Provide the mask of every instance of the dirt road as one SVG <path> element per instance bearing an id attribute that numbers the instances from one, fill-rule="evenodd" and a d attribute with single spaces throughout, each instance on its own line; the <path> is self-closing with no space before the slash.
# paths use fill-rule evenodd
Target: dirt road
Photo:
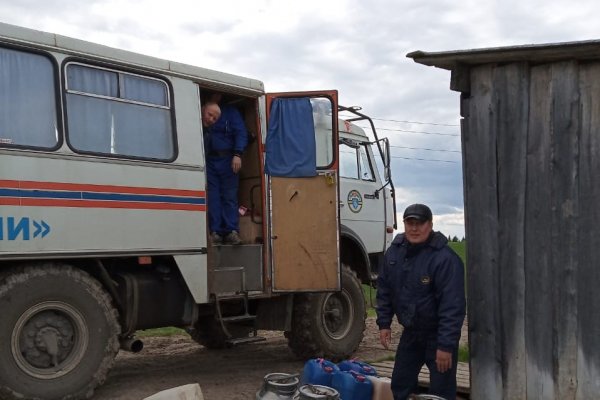
<path id="1" fill-rule="evenodd" d="M 141 353 L 135 354 L 120 352 L 105 384 L 97 390 L 93 400 L 140 400 L 159 391 L 191 383 L 200 383 L 205 400 L 254 400 L 265 375 L 272 372 L 301 373 L 304 363 L 296 358 L 287 346 L 287 339 L 279 332 L 259 332 L 259 335 L 267 337 L 266 342 L 255 343 L 224 350 L 209 350 L 196 343 L 186 336 L 148 338 L 144 340 L 145 346 Z M 380 344 L 378 331 L 374 317 L 369 317 L 363 341 L 354 357 L 367 362 L 381 361 L 394 355 L 394 351 L 383 349 Z M 394 322 L 392 340 L 392 347 L 398 343 L 401 328 Z M 467 323 L 465 322 L 460 343 L 467 343 Z"/>
<path id="2" fill-rule="evenodd" d="M 138 400 L 162 390 L 190 383 L 199 383 L 206 400 L 231 400 L 254 399 L 265 375 L 272 372 L 301 373 L 304 363 L 294 357 L 287 346 L 287 342 L 282 333 L 268 332 L 258 332 L 268 337 L 266 342 L 255 343 L 224 350 L 208 350 L 185 336 L 150 338 L 144 340 L 145 347 L 139 354 L 120 352 L 106 382 L 98 389 L 93 399 L 104 400 Z M 373 318 L 368 318 L 365 336 L 355 357 L 365 361 L 375 361 L 393 355 L 392 351 L 382 349 L 378 339 L 378 332 Z"/>

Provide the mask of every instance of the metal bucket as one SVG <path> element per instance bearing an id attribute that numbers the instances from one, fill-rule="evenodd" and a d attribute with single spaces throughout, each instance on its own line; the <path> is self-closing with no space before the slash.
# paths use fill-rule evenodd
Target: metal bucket
<path id="1" fill-rule="evenodd" d="M 330 387 L 321 385 L 315 385 L 307 384 L 302 386 L 298 389 L 298 393 L 294 396 L 293 400 L 340 400 L 340 396 L 338 391 Z"/>
<path id="2" fill-rule="evenodd" d="M 270 373 L 265 376 L 263 380 L 263 385 L 256 395 L 256 400 L 285 400 L 292 399 L 298 387 L 299 383 L 298 374 L 276 373 Z"/>

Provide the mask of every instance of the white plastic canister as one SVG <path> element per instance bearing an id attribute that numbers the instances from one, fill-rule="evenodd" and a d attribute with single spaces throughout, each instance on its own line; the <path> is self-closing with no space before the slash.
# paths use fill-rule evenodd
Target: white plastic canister
<path id="1" fill-rule="evenodd" d="M 373 391 L 372 400 L 393 400 L 393 395 L 391 389 L 391 379 L 386 377 L 366 376 L 372 383 Z"/>

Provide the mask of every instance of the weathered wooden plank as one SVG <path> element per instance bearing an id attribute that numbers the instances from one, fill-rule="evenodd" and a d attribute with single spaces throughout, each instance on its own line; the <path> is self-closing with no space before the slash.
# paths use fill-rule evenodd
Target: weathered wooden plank
<path id="1" fill-rule="evenodd" d="M 469 363 L 459 362 L 457 366 L 457 392 L 460 394 L 470 394 L 470 372 Z M 372 364 L 378 372 L 378 376 L 391 378 L 394 362 L 392 361 L 385 361 L 381 362 L 375 363 Z M 430 373 L 427 367 L 423 366 L 419 374 L 418 382 L 421 387 L 429 387 L 430 379 Z"/>
<path id="2" fill-rule="evenodd" d="M 495 116 L 492 127 L 496 129 L 497 150 L 498 198 L 499 253 L 498 277 L 500 304 L 502 369 L 503 376 L 504 398 L 515 399 L 525 398 L 526 392 L 524 322 L 524 224 L 526 176 L 525 162 L 529 108 L 529 67 L 527 63 L 513 63 L 495 68 L 493 82 L 494 89 L 493 102 L 495 109 Z"/>
<path id="3" fill-rule="evenodd" d="M 470 93 L 461 93 L 460 100 L 460 116 L 466 119 L 469 115 L 469 105 Z M 461 120 L 461 129 L 465 129 L 462 127 L 462 123 L 465 120 Z"/>
<path id="4" fill-rule="evenodd" d="M 467 370 L 464 370 L 465 364 L 462 363 L 457 366 L 457 394 L 469 394 L 470 390 L 468 364 L 466 364 Z M 418 380 L 421 387 L 429 387 L 430 379 L 430 370 L 425 366 L 421 369 Z"/>
<path id="5" fill-rule="evenodd" d="M 557 399 L 575 399 L 577 384 L 577 294 L 578 230 L 577 220 L 579 203 L 578 194 L 578 159 L 579 139 L 578 135 L 579 123 L 578 115 L 579 109 L 578 64 L 574 62 L 552 63 L 553 106 L 552 111 L 552 192 L 552 245 L 551 262 L 553 275 L 555 307 L 554 334 L 556 361 L 555 381 Z"/>
<path id="6" fill-rule="evenodd" d="M 451 72 L 451 76 L 450 89 L 455 91 L 459 91 L 463 93 L 470 93 L 470 69 L 467 65 L 459 63 L 452 68 Z"/>
<path id="7" fill-rule="evenodd" d="M 462 135 L 465 202 L 465 226 L 469 261 L 468 276 L 468 290 L 469 336 L 471 363 L 471 368 L 477 371 L 477 379 L 471 382 L 471 392 L 475 399 L 502 400 L 502 379 L 500 345 L 498 336 L 501 331 L 499 298 L 495 296 L 498 286 L 498 235 L 497 170 L 495 130 L 490 128 L 494 115 L 494 108 L 492 102 L 492 83 L 493 67 L 487 65 L 471 69 L 471 95 L 469 101 L 469 115 L 464 124 L 468 128 L 463 130 Z"/>
<path id="8" fill-rule="evenodd" d="M 597 291 L 600 284 L 600 269 L 597 264 L 600 259 L 600 235 L 595 233 L 600 225 L 600 166 L 600 63 L 593 63 L 580 66 L 580 90 L 581 116 L 580 129 L 581 135 L 579 164 L 580 168 L 579 185 L 580 214 L 578 219 L 580 232 L 579 239 L 579 261 L 577 274 L 578 302 L 578 335 L 579 341 L 577 371 L 577 399 L 582 400 L 598 397 L 600 390 L 600 298 Z"/>
<path id="9" fill-rule="evenodd" d="M 527 166 L 526 179 L 527 177 L 524 239 L 525 243 L 525 334 L 527 361 L 526 369 L 527 381 L 527 398 L 545 400 L 555 399 L 553 364 L 553 338 L 552 329 L 554 321 L 554 307 L 550 258 L 552 210 L 551 199 L 551 136 L 552 128 L 550 119 L 552 106 L 551 65 L 543 65 L 531 68 L 530 91 L 530 111 L 526 162 Z"/>

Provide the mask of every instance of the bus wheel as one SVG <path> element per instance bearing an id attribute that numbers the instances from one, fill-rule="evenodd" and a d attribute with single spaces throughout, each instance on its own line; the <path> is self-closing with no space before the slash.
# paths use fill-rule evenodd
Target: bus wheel
<path id="1" fill-rule="evenodd" d="M 104 381 L 119 348 L 118 335 L 120 331 L 117 314 L 111 303 L 111 299 L 98 282 L 87 273 L 64 264 L 49 263 L 41 265 L 22 267 L 4 275 L 0 283 L 0 309 L 3 313 L 0 328 L 0 379 L 0 398 L 17 399 L 27 398 L 76 399 L 91 397 L 95 388 Z"/>
<path id="2" fill-rule="evenodd" d="M 366 312 L 365 302 L 361 284 L 356 275 L 348 266 L 342 265 L 342 289 L 338 292 L 300 295 L 295 298 L 291 332 L 287 332 L 288 345 L 297 356 L 303 359 L 322 357 L 337 361 L 350 357 L 357 349 L 364 335 Z"/>

